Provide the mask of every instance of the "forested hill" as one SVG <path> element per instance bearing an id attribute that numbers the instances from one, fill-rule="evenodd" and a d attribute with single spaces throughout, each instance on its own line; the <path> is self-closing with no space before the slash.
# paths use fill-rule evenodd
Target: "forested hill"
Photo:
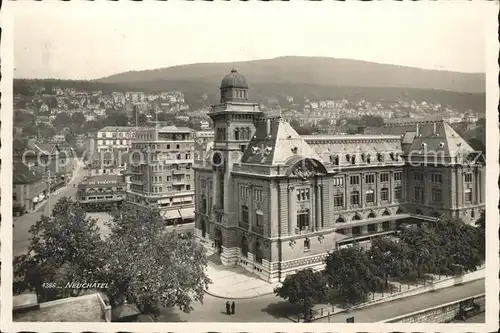
<path id="1" fill-rule="evenodd" d="M 464 73 L 423 69 L 417 68 L 376 63 L 356 60 L 319 57 L 300 57 L 290 56 L 269 59 L 238 62 L 234 64 L 238 71 L 246 77 L 251 87 L 258 84 L 298 84 L 326 86 L 406 88 L 453 91 L 457 92 L 480 93 L 485 92 L 485 73 Z M 214 86 L 218 85 L 223 76 L 233 67 L 233 63 L 198 63 L 151 70 L 137 71 L 131 71 L 106 77 L 98 80 L 99 82 L 127 84 L 134 82 L 163 81 L 202 81 Z"/>

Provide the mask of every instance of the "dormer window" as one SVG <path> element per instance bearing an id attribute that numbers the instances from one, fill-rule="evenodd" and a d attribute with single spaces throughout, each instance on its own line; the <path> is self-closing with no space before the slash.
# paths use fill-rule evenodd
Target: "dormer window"
<path id="1" fill-rule="evenodd" d="M 382 154 L 381 153 L 377 153 L 377 159 L 379 162 L 383 162 L 384 159 Z"/>
<path id="2" fill-rule="evenodd" d="M 362 161 L 365 162 L 366 158 L 366 157 L 365 153 L 362 153 L 361 156 Z"/>
<path id="3" fill-rule="evenodd" d="M 346 154 L 345 158 L 346 156 L 346 161 L 349 162 L 350 162 L 350 156 L 351 155 L 347 154 Z"/>
<path id="4" fill-rule="evenodd" d="M 366 156 L 366 160 L 367 164 L 370 164 L 371 162 L 371 155 L 369 154 Z"/>
<path id="5" fill-rule="evenodd" d="M 390 155 L 391 160 L 394 161 L 395 159 L 394 153 L 391 152 Z"/>
<path id="6" fill-rule="evenodd" d="M 356 164 L 356 157 L 357 156 L 353 155 L 352 154 L 351 161 L 352 164 Z"/>
<path id="7" fill-rule="evenodd" d="M 335 165 L 339 165 L 339 156 L 337 155 L 336 154 L 333 158 L 333 164 Z"/>

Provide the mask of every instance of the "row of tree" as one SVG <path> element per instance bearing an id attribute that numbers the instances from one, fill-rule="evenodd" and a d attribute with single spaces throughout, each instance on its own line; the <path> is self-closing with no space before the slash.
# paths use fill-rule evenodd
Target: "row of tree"
<path id="1" fill-rule="evenodd" d="M 382 237 L 374 240 L 369 250 L 354 246 L 329 253 L 325 260 L 325 267 L 324 271 L 303 270 L 287 277 L 281 285 L 274 290 L 275 294 L 287 300 L 291 303 L 299 305 L 306 319 L 311 319 L 311 310 L 316 303 L 342 304 L 344 306 L 350 306 L 365 301 L 371 293 L 383 291 L 389 288 L 389 279 L 401 279 L 414 280 L 426 274 L 452 275 L 476 270 L 485 258 L 485 220 L 483 211 L 476 227 L 455 219 L 443 221 L 434 225 L 423 225 L 419 227 L 402 227 L 397 238 Z"/>
<path id="2" fill-rule="evenodd" d="M 113 307 L 119 306 L 125 302 L 137 304 L 141 312 L 154 314 L 164 307 L 177 307 L 186 312 L 192 311 L 192 302 L 202 302 L 204 293 L 211 282 L 205 272 L 207 259 L 204 248 L 196 242 L 192 234 L 166 233 L 164 221 L 156 211 L 140 211 L 127 207 L 114 211 L 112 220 L 107 226 L 111 232 L 104 238 L 96 220 L 89 218 L 81 205 L 67 198 L 62 198 L 55 206 L 51 217 L 44 216 L 30 229 L 31 237 L 28 253 L 14 258 L 14 271 L 15 275 L 14 294 L 28 289 L 36 292 L 40 302 L 78 295 L 80 290 L 58 288 L 54 286 L 64 286 L 68 281 L 108 283 L 107 289 L 99 290 L 107 295 Z"/>

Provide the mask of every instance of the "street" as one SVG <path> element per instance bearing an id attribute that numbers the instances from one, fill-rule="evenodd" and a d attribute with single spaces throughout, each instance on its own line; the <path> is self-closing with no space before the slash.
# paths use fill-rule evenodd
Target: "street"
<path id="1" fill-rule="evenodd" d="M 51 210 L 59 199 L 63 197 L 70 197 L 75 198 L 76 196 L 78 183 L 83 180 L 85 172 L 83 168 L 83 163 L 75 158 L 77 165 L 74 172 L 74 176 L 67 186 L 59 190 L 59 193 L 50 195 L 50 208 L 47 201 L 38 211 L 26 214 L 19 217 L 13 217 L 13 257 L 26 253 L 28 251 L 30 235 L 29 231 L 30 227 L 36 223 L 40 219 L 42 215 L 47 215 L 49 211 L 47 208 Z M 76 187 L 72 187 L 74 183 Z"/>
<path id="2" fill-rule="evenodd" d="M 236 313 L 230 316 L 225 314 L 225 304 L 226 300 L 205 294 L 203 304 L 197 303 L 193 304 L 194 310 L 190 313 L 184 313 L 177 309 L 163 309 L 156 321 L 163 322 L 211 322 L 215 321 L 222 322 L 291 322 L 286 316 L 293 307 L 286 301 L 273 295 L 268 295 L 236 301 Z M 330 322 L 345 322 L 347 317 L 355 316 L 355 322 L 376 322 L 399 316 L 479 294 L 485 292 L 484 280 L 478 280 L 461 286 L 457 286 L 393 301 L 345 313 L 330 316 Z M 14 256 L 22 254 L 28 250 L 30 234 L 29 229 L 42 215 L 48 213 L 47 203 L 36 212 L 14 218 Z M 77 192 L 77 186 L 72 187 L 84 179 L 83 163 L 78 162 L 74 177 L 66 187 L 61 189 L 58 194 L 51 195 L 50 210 L 61 197 L 75 197 Z M 183 232 L 192 231 L 194 226 L 192 222 L 178 227 L 169 226 L 168 229 Z M 106 213 L 89 213 L 91 217 L 98 218 L 100 227 L 102 227 L 104 221 L 111 217 Z M 322 318 L 316 322 L 328 322 L 328 318 Z"/>
<path id="3" fill-rule="evenodd" d="M 194 309 L 191 313 L 187 314 L 177 309 L 164 309 L 157 320 L 161 322 L 177 322 L 182 321 L 193 322 L 291 322 L 285 316 L 285 310 L 291 308 L 288 302 L 273 295 L 268 295 L 246 300 L 236 300 L 236 315 L 225 315 L 225 300 L 205 294 L 203 305 L 197 303 L 193 305 Z M 484 279 L 465 284 L 461 286 L 456 286 L 380 304 L 345 313 L 331 316 L 330 322 L 345 323 L 347 317 L 355 316 L 355 322 L 377 322 L 432 307 L 480 294 L 485 292 Z M 328 322 L 328 318 L 323 318 L 314 322 Z"/>

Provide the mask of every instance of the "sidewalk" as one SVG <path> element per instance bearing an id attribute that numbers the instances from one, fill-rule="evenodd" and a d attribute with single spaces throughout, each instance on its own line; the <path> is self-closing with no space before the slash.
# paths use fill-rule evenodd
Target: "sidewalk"
<path id="1" fill-rule="evenodd" d="M 278 284 L 271 284 L 260 279 L 255 275 L 248 272 L 241 266 L 229 267 L 222 266 L 209 261 L 207 268 L 207 274 L 212 281 L 208 288 L 207 293 L 215 297 L 227 299 L 246 299 L 273 294 L 274 287 Z"/>
<path id="2" fill-rule="evenodd" d="M 458 285 L 412 296 L 389 301 L 365 307 L 348 312 L 342 312 L 331 315 L 330 318 L 326 317 L 315 320 L 313 322 L 324 323 L 330 322 L 333 323 L 346 323 L 347 317 L 354 317 L 355 323 L 371 323 L 378 322 L 437 306 L 477 295 L 485 292 L 485 279 L 480 279 L 462 285 Z"/>
<path id="3" fill-rule="evenodd" d="M 484 288 L 484 277 L 485 271 L 483 265 L 475 272 L 468 273 L 463 276 L 452 277 L 448 277 L 432 275 L 427 275 L 426 280 L 422 279 L 419 284 L 409 284 L 389 281 L 392 291 L 383 293 L 372 293 L 365 303 L 360 304 L 348 310 L 338 305 L 334 305 L 318 304 L 313 307 L 313 315 L 316 321 L 331 314 L 337 315 L 344 312 L 348 318 L 349 314 L 363 308 L 393 301 L 431 292 L 435 293 L 442 289 L 450 288 L 452 286 L 458 286 L 465 282 L 465 284 L 472 283 L 469 281 L 483 281 L 483 290 Z M 297 318 L 291 315 L 290 319 L 296 322 Z"/>

